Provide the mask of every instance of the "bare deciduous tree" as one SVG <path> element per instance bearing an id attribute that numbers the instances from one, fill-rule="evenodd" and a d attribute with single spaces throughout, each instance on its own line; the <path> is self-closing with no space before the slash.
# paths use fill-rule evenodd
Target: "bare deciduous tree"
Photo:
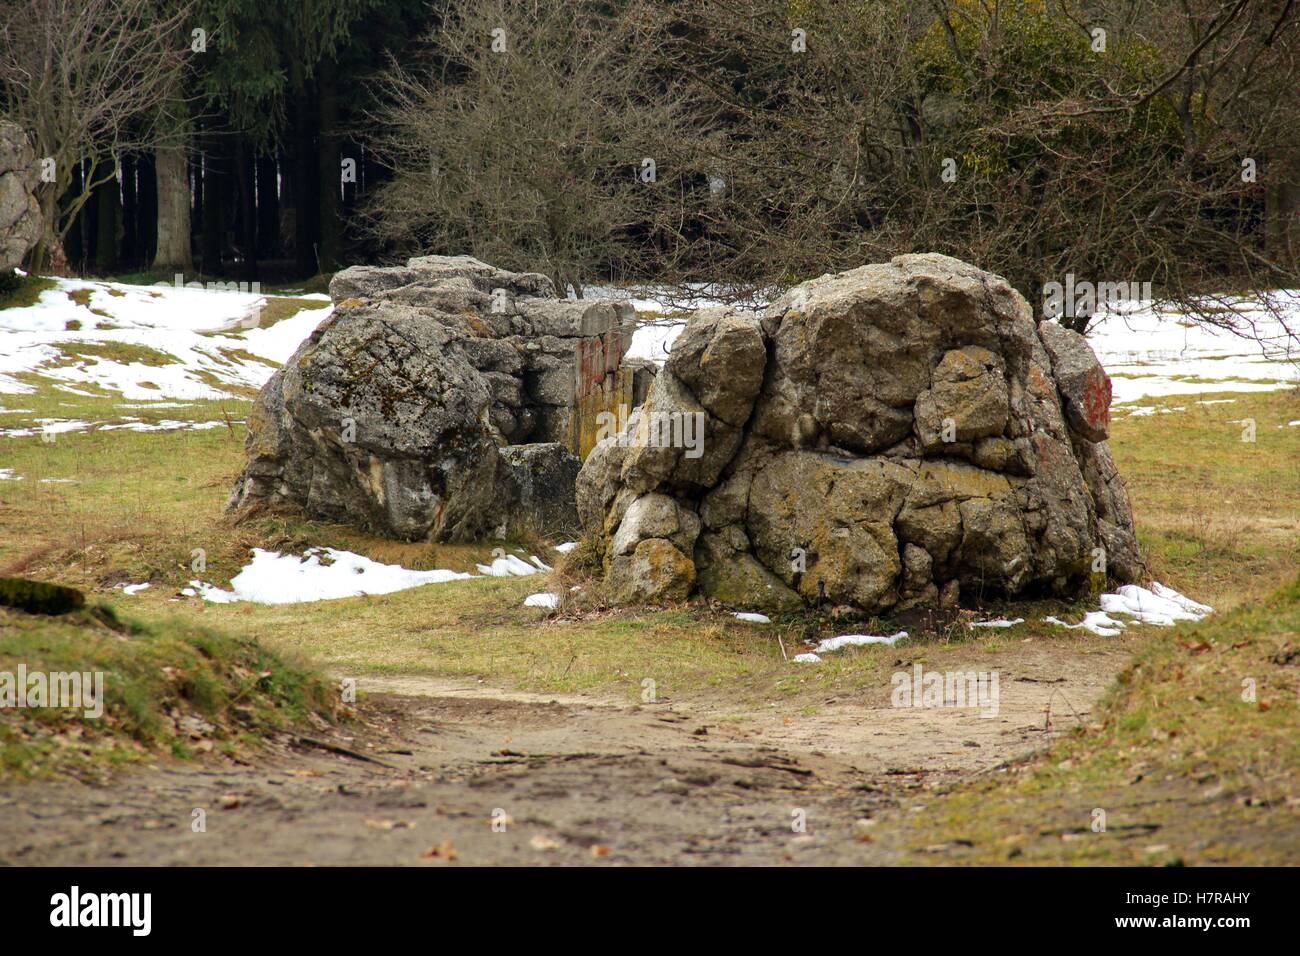
<path id="1" fill-rule="evenodd" d="M 783 0 L 700 0 L 680 7 L 686 26 L 676 59 L 723 118 L 710 155 L 727 186 L 715 203 L 694 214 L 700 227 L 690 279 L 727 275 L 777 285 L 907 252 L 942 251 L 1004 274 L 1034 303 L 1044 283 L 1072 274 L 1095 281 L 1147 282 L 1210 322 L 1224 314 L 1203 298 L 1208 290 L 1256 291 L 1297 284 L 1295 202 L 1300 121 L 1300 9 L 1287 0 L 1118 0 L 1080 4 L 1039 0 L 934 0 L 910 5 L 884 0 L 788 3 Z M 1087 327 L 1087 314 L 1067 317 L 1071 325 Z"/>
<path id="2" fill-rule="evenodd" d="M 42 268 L 95 188 L 116 176 L 116 159 L 122 152 L 156 146 L 162 110 L 185 67 L 190 40 L 187 3 L 160 4 L 157 0 L 9 0 L 0 7 L 0 107 L 32 136 L 38 153 L 52 174 L 42 178 L 37 194 L 45 223 L 46 236 L 32 253 L 32 268 Z M 78 179 L 73 172 L 83 162 L 92 173 Z"/>
<path id="3" fill-rule="evenodd" d="M 393 62 L 380 79 L 388 107 L 376 117 L 383 129 L 376 148 L 394 170 L 394 179 L 376 192 L 368 217 L 372 233 L 399 250 L 465 252 L 506 267 L 543 271 L 553 278 L 561 295 L 570 284 L 578 291 L 595 276 L 645 271 L 645 261 L 677 248 L 672 202 L 685 180 L 700 176 L 680 161 L 697 132 L 679 79 L 663 69 L 671 19 L 663 6 L 654 4 L 536 3 L 529 0 L 449 0 L 439 9 L 440 26 L 430 35 L 417 68 Z"/>

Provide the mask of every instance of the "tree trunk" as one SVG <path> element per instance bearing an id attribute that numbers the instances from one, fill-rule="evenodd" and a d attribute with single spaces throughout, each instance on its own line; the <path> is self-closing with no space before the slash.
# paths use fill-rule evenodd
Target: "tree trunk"
<path id="1" fill-rule="evenodd" d="M 154 157 L 152 153 L 143 153 L 137 157 L 138 203 L 139 215 L 137 223 L 138 254 L 141 268 L 146 270 L 150 268 L 156 255 L 158 207 L 157 202 L 157 181 Z M 185 195 L 187 217 L 188 219 L 188 188 Z"/>
<path id="2" fill-rule="evenodd" d="M 297 262 L 296 188 L 297 164 L 292 155 L 284 152 L 280 159 L 280 248 L 283 253 Z"/>
<path id="3" fill-rule="evenodd" d="M 203 217 L 202 248 L 202 265 L 203 273 L 210 276 L 220 274 L 226 226 L 226 166 L 220 135 L 209 133 L 205 138 L 202 199 Z"/>
<path id="4" fill-rule="evenodd" d="M 194 268 L 191 249 L 190 198 L 187 160 L 184 149 L 180 144 L 165 148 L 155 150 L 157 213 L 157 252 L 152 263 L 155 271 L 171 273 L 192 273 Z"/>
<path id="5" fill-rule="evenodd" d="M 118 269 L 118 241 L 121 212 L 120 188 L 116 176 L 110 176 L 95 188 L 94 202 L 97 208 L 95 264 L 96 270 L 103 275 Z M 96 170 L 96 178 L 107 174 L 108 170 L 103 164 Z"/>
<path id="6" fill-rule="evenodd" d="M 332 272 L 338 269 L 343 257 L 341 195 L 341 151 L 337 133 L 337 70 L 334 60 L 327 58 L 321 61 L 318 71 L 319 147 L 319 175 L 320 229 L 319 268 L 321 272 Z"/>
<path id="7" fill-rule="evenodd" d="M 86 232 L 89 206 L 84 206 L 70 224 L 64 240 L 64 247 L 71 265 L 78 272 L 84 272 L 86 261 Z M 73 169 L 71 185 L 67 194 L 79 194 L 82 187 L 83 175 L 83 162 L 78 162 Z"/>
<path id="8" fill-rule="evenodd" d="M 256 191 L 258 222 L 258 237 L 257 241 L 259 257 L 265 259 L 274 259 L 280 252 L 280 206 L 278 192 L 278 178 L 277 161 L 275 155 L 258 156 L 256 163 Z"/>
<path id="9" fill-rule="evenodd" d="M 293 176 L 295 251 L 298 272 L 305 277 L 314 275 L 320 271 L 316 254 L 317 226 L 319 213 L 315 131 L 317 118 L 315 105 L 307 88 L 299 93 L 294 119 L 295 130 Z"/>
<path id="10" fill-rule="evenodd" d="M 237 184 L 236 207 L 238 226 L 238 249 L 240 257 L 238 277 L 243 280 L 252 281 L 258 278 L 257 223 L 255 188 L 254 155 L 246 137 L 241 136 L 236 147 L 235 156 Z"/>

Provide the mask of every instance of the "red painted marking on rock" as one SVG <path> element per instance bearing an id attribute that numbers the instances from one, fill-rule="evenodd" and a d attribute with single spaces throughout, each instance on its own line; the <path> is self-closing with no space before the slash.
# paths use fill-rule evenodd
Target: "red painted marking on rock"
<path id="1" fill-rule="evenodd" d="M 1101 367 L 1096 367 L 1089 374 L 1083 388 L 1083 411 L 1086 419 L 1093 428 L 1108 429 L 1109 419 L 1109 411 L 1112 395 L 1112 382 Z"/>

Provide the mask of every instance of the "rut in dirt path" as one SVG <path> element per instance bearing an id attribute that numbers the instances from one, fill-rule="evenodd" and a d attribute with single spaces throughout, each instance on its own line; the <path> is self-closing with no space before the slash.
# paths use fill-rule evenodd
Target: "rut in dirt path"
<path id="1" fill-rule="evenodd" d="M 991 721 L 972 712 L 913 710 L 830 704 L 813 717 L 724 719 L 720 708 L 698 701 L 631 706 L 579 698 L 506 693 L 471 684 L 410 678 L 386 682 L 397 694 L 377 696 L 365 709 L 366 727 L 332 736 L 328 742 L 371 758 L 363 761 L 315 747 L 277 745 L 253 764 L 216 767 L 171 761 L 122 774 L 107 786 L 32 783 L 0 789 L 0 859 L 9 864 L 322 864 L 852 864 L 900 862 L 887 822 L 890 811 L 1042 742 L 1042 705 L 1053 697 L 1052 685 L 1030 679 L 1003 696 L 1002 714 Z M 195 811 L 202 811 L 206 832 L 194 832 Z"/>

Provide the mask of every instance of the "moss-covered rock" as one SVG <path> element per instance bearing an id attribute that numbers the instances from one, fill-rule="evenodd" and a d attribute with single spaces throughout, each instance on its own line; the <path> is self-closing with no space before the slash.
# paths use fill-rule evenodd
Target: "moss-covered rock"
<path id="1" fill-rule="evenodd" d="M 35 614 L 60 615 L 85 607 L 84 594 L 75 588 L 17 577 L 0 577 L 0 605 Z"/>

